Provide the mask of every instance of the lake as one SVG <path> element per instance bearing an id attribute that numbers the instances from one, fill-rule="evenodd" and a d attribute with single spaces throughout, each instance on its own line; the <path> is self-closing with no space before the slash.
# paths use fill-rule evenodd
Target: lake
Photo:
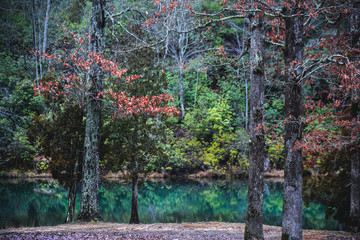
<path id="1" fill-rule="evenodd" d="M 215 221 L 245 223 L 247 203 L 247 182 L 243 180 L 224 181 L 220 180 L 184 180 L 156 180 L 143 182 L 139 186 L 139 215 L 141 223 L 153 223 L 157 222 L 168 223 Z M 62 187 L 54 180 L 12 180 L 0 179 L 0 227 L 39 226 L 63 224 L 65 219 L 67 208 L 67 190 Z M 131 184 L 120 181 L 102 180 L 99 190 L 100 212 L 104 221 L 126 223 L 130 220 L 131 200 Z M 266 181 L 264 188 L 264 224 L 281 226 L 282 210 L 283 183 Z M 325 206 L 317 203 L 310 203 L 308 207 L 303 207 L 303 229 L 343 230 L 345 226 L 331 217 L 326 220 L 325 215 Z M 80 203 L 80 189 L 77 196 L 76 212 L 78 212 Z"/>

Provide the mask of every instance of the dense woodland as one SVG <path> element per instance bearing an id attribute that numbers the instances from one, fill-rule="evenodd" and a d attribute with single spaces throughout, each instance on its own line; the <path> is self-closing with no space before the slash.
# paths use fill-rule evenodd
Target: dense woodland
<path id="1" fill-rule="evenodd" d="M 137 212 L 137 188 L 139 177 L 155 172 L 181 176 L 204 171 L 215 177 L 248 177 L 249 182 L 245 239 L 263 239 L 262 216 L 264 169 L 281 169 L 285 171 L 284 190 L 283 239 L 301 239 L 302 204 L 314 199 L 332 206 L 326 213 L 348 222 L 349 230 L 360 231 L 360 125 L 359 121 L 360 105 L 360 1 L 342 0 L 255 0 L 251 1 L 233 0 L 136 0 L 7 0 L 0 3 L 0 160 L 1 171 L 24 171 L 51 172 L 54 178 L 69 189 L 68 223 L 76 218 L 84 221 L 101 220 L 97 195 L 99 176 L 118 171 L 127 172 L 133 184 L 131 223 L 139 223 Z M 78 215 L 74 211 L 76 185 L 81 182 L 81 206 Z M 321 197 L 313 193 L 323 191 Z"/>

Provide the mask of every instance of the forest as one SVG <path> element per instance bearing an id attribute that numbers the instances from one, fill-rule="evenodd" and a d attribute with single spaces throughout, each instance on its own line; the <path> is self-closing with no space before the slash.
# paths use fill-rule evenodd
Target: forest
<path id="1" fill-rule="evenodd" d="M 302 239 L 303 205 L 313 201 L 327 205 L 326 215 L 345 222 L 347 231 L 360 232 L 360 4 L 358 0 L 72 0 L 0 0 L 0 173 L 1 177 L 29 172 L 36 174 L 50 173 L 53 178 L 68 191 L 68 204 L 66 222 L 81 221 L 101 221 L 98 196 L 101 177 L 119 173 L 132 184 L 130 223 L 139 223 L 138 186 L 148 176 L 185 177 L 193 175 L 219 179 L 232 179 L 243 178 L 248 180 L 245 239 L 263 239 L 264 172 L 272 170 L 284 170 L 283 189 L 282 239 Z M 79 212 L 75 210 L 75 203 L 80 200 Z M 76 199 L 76 191 L 81 191 L 81 199 Z"/>

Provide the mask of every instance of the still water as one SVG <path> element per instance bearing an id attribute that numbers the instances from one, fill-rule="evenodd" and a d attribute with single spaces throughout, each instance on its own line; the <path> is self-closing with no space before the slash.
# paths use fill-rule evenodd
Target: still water
<path id="1" fill-rule="evenodd" d="M 141 183 L 139 187 L 139 215 L 141 223 L 153 223 L 160 222 L 164 223 L 197 222 L 204 221 L 245 222 L 247 202 L 247 182 L 239 180 L 234 181 L 184 180 L 179 181 L 169 180 L 159 180 L 157 181 L 149 181 Z M 67 208 L 67 191 L 55 181 L 35 180 L 30 181 L 18 180 L 0 180 L 0 227 L 37 226 L 62 224 L 65 220 Z M 124 182 L 103 180 L 99 188 L 100 212 L 104 221 L 126 223 L 130 220 L 131 198 L 131 185 Z M 264 224 L 281 226 L 283 188 L 281 182 L 266 182 L 264 190 Z M 310 229 L 342 230 L 344 226 L 332 218 L 325 219 L 325 206 L 317 203 L 312 203 L 307 207 L 303 208 L 303 228 Z M 79 190 L 77 197 L 76 211 L 79 211 L 80 194 Z"/>

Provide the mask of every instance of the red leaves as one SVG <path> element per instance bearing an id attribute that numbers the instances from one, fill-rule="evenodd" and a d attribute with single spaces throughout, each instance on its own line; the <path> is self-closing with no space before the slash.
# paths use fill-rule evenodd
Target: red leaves
<path id="1" fill-rule="evenodd" d="M 116 112 L 115 117 L 118 117 L 127 115 L 131 115 L 146 114 L 154 116 L 154 115 L 163 114 L 170 116 L 178 115 L 180 112 L 176 107 L 170 106 L 166 106 L 168 101 L 174 101 L 172 96 L 165 94 L 161 94 L 163 95 L 148 97 L 150 96 L 136 97 L 128 97 L 126 92 L 119 92 L 117 93 L 112 91 L 112 89 L 108 89 L 110 91 L 101 93 L 101 95 L 106 96 L 111 100 L 116 108 Z"/>
<path id="2" fill-rule="evenodd" d="M 228 0 L 223 0 L 221 3 L 222 6 L 224 6 L 228 5 Z"/>
<path id="3" fill-rule="evenodd" d="M 143 23 L 143 24 L 145 27 L 149 27 L 154 23 L 156 22 L 154 18 L 150 18 Z"/>
<path id="4" fill-rule="evenodd" d="M 113 78 L 122 80 L 129 83 L 143 77 L 136 74 L 125 77 L 123 77 L 127 70 L 119 68 L 118 64 L 111 60 L 105 58 L 104 54 L 95 52 L 90 52 L 86 51 L 87 47 L 82 48 L 81 45 L 85 44 L 85 38 L 82 37 L 77 39 L 75 33 L 70 33 L 68 37 L 72 37 L 77 46 L 67 49 L 67 45 L 61 45 L 62 51 L 55 51 L 59 55 L 52 55 L 38 51 L 33 51 L 33 53 L 47 61 L 51 67 L 52 77 L 45 77 L 38 81 L 37 85 L 34 83 L 33 89 L 36 95 L 42 95 L 55 101 L 61 97 L 65 97 L 70 101 L 74 101 L 80 105 L 84 104 L 87 97 L 90 96 L 89 89 L 93 84 L 93 82 L 87 82 L 86 76 L 93 65 L 97 71 L 107 74 Z M 130 97 L 126 92 L 114 92 L 110 87 L 109 90 L 100 93 L 94 98 L 98 99 L 105 97 L 103 100 L 107 100 L 115 106 L 114 117 L 136 114 L 146 114 L 153 116 L 160 114 L 171 116 L 178 115 L 179 111 L 176 107 L 168 106 L 168 102 L 174 99 L 166 93 L 159 96 Z M 110 78 L 108 86 L 117 85 L 117 81 L 114 81 Z M 88 34 L 86 38 L 90 38 Z M 187 67 L 183 66 L 184 70 Z M 152 19 L 149 24 L 153 21 Z"/>

